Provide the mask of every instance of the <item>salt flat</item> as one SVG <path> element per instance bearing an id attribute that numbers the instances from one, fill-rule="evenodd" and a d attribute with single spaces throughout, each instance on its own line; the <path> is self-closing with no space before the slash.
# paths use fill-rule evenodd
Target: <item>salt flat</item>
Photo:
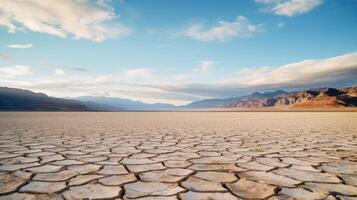
<path id="1" fill-rule="evenodd" d="M 302 199 L 357 199 L 357 112 L 246 112 L 134 112 L 122 113 L 0 113 L 0 199 L 180 199 L 199 200 L 244 199 L 287 199 L 292 197 Z"/>

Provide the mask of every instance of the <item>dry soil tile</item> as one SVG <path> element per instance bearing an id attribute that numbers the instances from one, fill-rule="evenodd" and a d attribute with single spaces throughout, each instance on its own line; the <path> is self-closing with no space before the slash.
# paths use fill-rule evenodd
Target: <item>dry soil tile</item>
<path id="1" fill-rule="evenodd" d="M 227 186 L 230 190 L 231 192 L 240 197 L 245 198 L 263 199 L 271 196 L 275 194 L 276 187 L 269 185 L 252 181 L 246 180 L 240 180 L 234 183 L 228 183 Z"/>
<path id="2" fill-rule="evenodd" d="M 165 169 L 166 167 L 164 166 L 160 163 L 155 163 L 151 164 L 137 165 L 126 165 L 130 171 L 135 173 L 140 172 L 150 171 L 157 170 Z"/>
<path id="3" fill-rule="evenodd" d="M 188 192 L 179 194 L 180 198 L 180 199 L 185 200 L 239 200 L 239 198 L 229 193 L 203 193 L 190 191 Z"/>
<path id="4" fill-rule="evenodd" d="M 353 175 L 343 174 L 341 176 L 345 182 L 346 184 L 350 185 L 357 186 L 357 175 Z"/>
<path id="5" fill-rule="evenodd" d="M 222 172 L 199 172 L 195 174 L 194 177 L 210 181 L 221 182 L 233 182 L 237 180 L 237 178 L 234 174 L 230 173 Z"/>
<path id="6" fill-rule="evenodd" d="M 340 184 L 335 184 L 317 183 L 305 183 L 304 187 L 313 191 L 314 191 L 327 194 L 330 193 L 335 193 L 343 195 L 353 196 L 357 196 L 357 187 L 348 185 Z"/>
<path id="7" fill-rule="evenodd" d="M 123 165 L 107 165 L 105 166 L 99 171 L 97 173 L 105 175 L 116 175 L 127 174 L 129 173 L 125 168 Z"/>
<path id="8" fill-rule="evenodd" d="M 100 165 L 90 164 L 86 164 L 82 165 L 77 165 L 69 166 L 68 169 L 69 170 L 76 172 L 80 174 L 86 174 L 91 172 L 95 172 L 99 170 L 101 166 Z"/>
<path id="9" fill-rule="evenodd" d="M 105 199 L 118 197 L 120 195 L 121 189 L 120 187 L 104 186 L 99 184 L 93 183 L 92 183 L 80 186 L 74 186 L 69 188 L 69 190 L 65 191 L 62 195 L 67 199 Z"/>
<path id="10" fill-rule="evenodd" d="M 47 182 L 31 181 L 30 183 L 24 186 L 20 189 L 21 192 L 40 193 L 53 193 L 58 192 L 66 188 L 66 183 L 64 182 Z"/>
<path id="11" fill-rule="evenodd" d="M 70 179 L 69 182 L 69 186 L 73 186 L 80 185 L 90 182 L 90 181 L 98 179 L 104 177 L 101 175 L 92 175 L 88 174 L 90 175 L 79 175 L 74 178 Z"/>
<path id="12" fill-rule="evenodd" d="M 57 194 L 36 194 L 18 193 L 14 193 L 9 195 L 4 196 L 0 196 L 0 200 L 63 200 L 62 196 Z"/>
<path id="13" fill-rule="evenodd" d="M 275 174 L 270 172 L 256 171 L 249 171 L 247 172 L 243 172 L 239 173 L 239 177 L 241 178 L 245 178 L 246 179 L 260 182 L 264 182 L 269 184 L 284 187 L 294 187 L 302 182 L 295 180 L 288 177 Z"/>
<path id="14" fill-rule="evenodd" d="M 321 199 L 327 196 L 326 194 L 317 193 L 306 190 L 299 188 L 283 188 L 279 193 L 279 195 L 285 199 L 289 199 L 304 200 L 316 200 Z"/>
<path id="15" fill-rule="evenodd" d="M 131 174 L 119 175 L 114 175 L 107 177 L 99 179 L 99 182 L 104 185 L 113 186 L 118 186 L 127 183 L 132 182 L 137 180 L 134 174 L 130 173 Z"/>
<path id="16" fill-rule="evenodd" d="M 340 181 L 337 177 L 332 174 L 324 173 L 320 173 L 305 171 L 291 169 L 282 168 L 272 171 L 277 174 L 287 176 L 293 178 L 297 180 L 311 182 L 316 182 L 335 183 L 339 183 Z"/>
<path id="17" fill-rule="evenodd" d="M 54 173 L 41 173 L 34 176 L 33 180 L 40 181 L 65 181 L 77 175 L 77 173 L 69 170 L 65 170 L 63 171 L 62 171 Z"/>
<path id="18" fill-rule="evenodd" d="M 221 183 L 212 181 L 209 181 L 193 177 L 189 177 L 188 179 L 181 183 L 182 186 L 189 190 L 199 191 L 204 192 L 222 192 L 227 191 L 227 189 L 223 187 Z"/>
<path id="19" fill-rule="evenodd" d="M 135 198 L 149 196 L 169 196 L 174 195 L 180 192 L 184 191 L 185 190 L 176 184 L 167 183 L 151 182 L 145 182 L 137 181 L 139 182 L 131 183 L 124 185 L 125 193 L 125 197 L 130 198 Z"/>
<path id="20" fill-rule="evenodd" d="M 17 190 L 17 188 L 24 184 L 30 177 L 22 177 L 16 176 L 13 172 L 12 174 L 5 172 L 0 172 L 0 194 L 12 192 L 16 190 Z"/>

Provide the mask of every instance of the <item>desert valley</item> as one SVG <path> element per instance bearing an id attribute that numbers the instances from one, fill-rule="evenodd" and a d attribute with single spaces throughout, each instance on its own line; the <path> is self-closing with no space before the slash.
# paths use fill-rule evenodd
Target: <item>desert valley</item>
<path id="1" fill-rule="evenodd" d="M 0 200 L 357 200 L 357 0 L 44 0 L 0 0 Z"/>

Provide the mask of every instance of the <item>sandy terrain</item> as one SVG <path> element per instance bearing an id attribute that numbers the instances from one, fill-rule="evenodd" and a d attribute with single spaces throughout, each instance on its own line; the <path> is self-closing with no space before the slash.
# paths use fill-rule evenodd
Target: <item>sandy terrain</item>
<path id="1" fill-rule="evenodd" d="M 0 113 L 0 199 L 146 199 L 172 200 L 177 199 L 197 200 L 264 199 L 288 199 L 292 197 L 303 199 L 357 199 L 357 112 L 351 112 L 297 112 L 180 112 L 154 112 L 148 113 L 132 112 L 130 113 Z"/>

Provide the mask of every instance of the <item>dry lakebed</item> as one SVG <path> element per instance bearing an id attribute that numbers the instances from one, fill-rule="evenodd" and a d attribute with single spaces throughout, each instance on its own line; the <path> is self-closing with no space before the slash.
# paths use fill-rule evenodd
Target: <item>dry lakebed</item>
<path id="1" fill-rule="evenodd" d="M 0 116 L 0 200 L 89 199 L 191 200 L 278 199 L 300 199 L 353 200 L 357 199 L 357 112 L 126 112 L 112 113 L 90 112 L 75 113 L 47 112 L 2 112 Z"/>

